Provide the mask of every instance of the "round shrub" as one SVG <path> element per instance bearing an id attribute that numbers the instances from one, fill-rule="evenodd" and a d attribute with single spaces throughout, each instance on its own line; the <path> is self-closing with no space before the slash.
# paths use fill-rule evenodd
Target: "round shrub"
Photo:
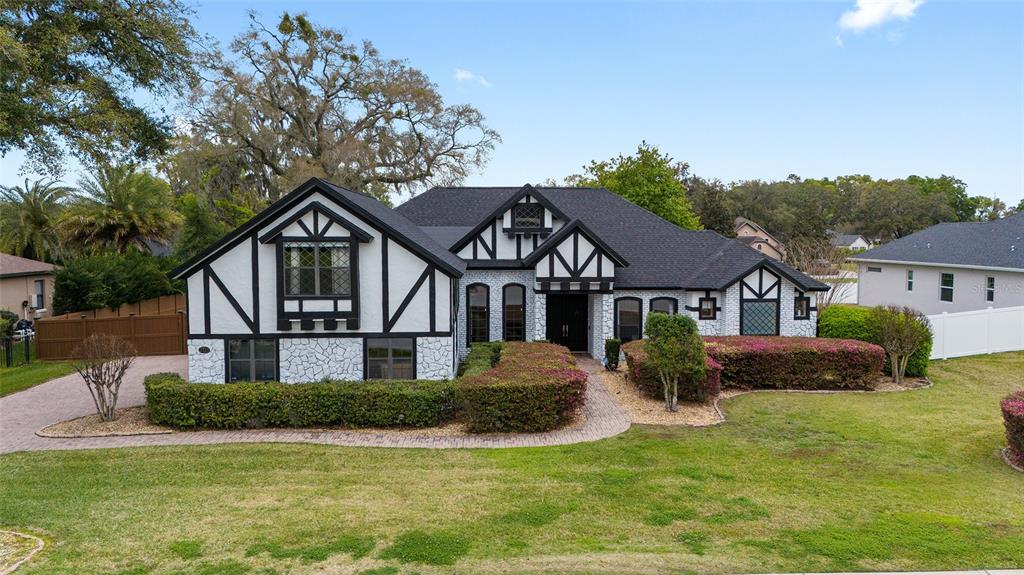
<path id="1" fill-rule="evenodd" d="M 659 375 L 653 363 L 649 361 L 645 348 L 644 340 L 635 340 L 622 345 L 623 354 L 626 359 L 629 378 L 642 394 L 652 398 L 663 399 L 663 389 Z M 722 367 L 716 360 L 709 355 L 706 360 L 706 375 L 701 390 L 690 386 L 681 386 L 677 392 L 679 401 L 703 401 L 709 398 L 717 396 L 720 392 Z"/>
<path id="2" fill-rule="evenodd" d="M 873 333 L 869 323 L 872 308 L 849 305 L 831 305 L 818 314 L 818 334 L 821 338 L 852 339 L 875 344 L 879 343 Z M 910 358 L 907 365 L 905 375 L 913 377 L 921 377 L 926 376 L 933 342 L 929 339 L 926 344 L 920 347 Z M 885 373 L 890 373 L 889 357 L 885 357 L 884 368 Z"/>
<path id="3" fill-rule="evenodd" d="M 622 343 L 618 338 L 609 338 L 605 340 L 605 365 L 607 369 L 613 371 L 618 368 Z"/>
<path id="4" fill-rule="evenodd" d="M 1024 390 L 1018 390 L 1005 397 L 1000 403 L 1011 458 L 1019 465 L 1024 466 Z"/>

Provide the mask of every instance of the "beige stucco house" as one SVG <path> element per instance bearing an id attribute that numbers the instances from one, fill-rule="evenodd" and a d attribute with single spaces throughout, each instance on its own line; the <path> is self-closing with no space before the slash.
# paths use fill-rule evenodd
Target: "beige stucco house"
<path id="1" fill-rule="evenodd" d="M 19 317 L 32 320 L 50 315 L 52 308 L 54 265 L 47 263 L 8 254 L 0 254 L 0 309 L 5 309 L 17 314 Z"/>
<path id="2" fill-rule="evenodd" d="M 783 260 L 785 253 L 785 248 L 783 244 L 775 238 L 760 225 L 746 218 L 738 217 L 734 222 L 734 232 L 737 240 L 776 260 Z"/>

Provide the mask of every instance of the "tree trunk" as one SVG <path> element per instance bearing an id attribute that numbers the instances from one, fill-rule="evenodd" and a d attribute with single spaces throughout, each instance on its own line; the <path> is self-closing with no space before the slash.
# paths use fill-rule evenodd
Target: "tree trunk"
<path id="1" fill-rule="evenodd" d="M 892 379 L 895 384 L 900 385 L 902 382 L 901 357 L 898 353 L 890 353 L 890 360 L 892 375 Z"/>
<path id="2" fill-rule="evenodd" d="M 678 396 L 678 379 L 674 378 L 672 382 L 672 389 L 670 409 L 671 412 L 677 412 Z"/>

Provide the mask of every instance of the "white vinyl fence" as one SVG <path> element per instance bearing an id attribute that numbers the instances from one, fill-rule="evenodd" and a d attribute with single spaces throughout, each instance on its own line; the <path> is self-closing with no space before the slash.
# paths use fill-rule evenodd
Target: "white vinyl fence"
<path id="1" fill-rule="evenodd" d="M 955 357 L 1010 351 L 1024 350 L 1024 306 L 1002 308 L 989 308 L 982 310 L 953 313 L 945 313 L 928 316 L 934 332 L 931 359 L 944 359 Z"/>

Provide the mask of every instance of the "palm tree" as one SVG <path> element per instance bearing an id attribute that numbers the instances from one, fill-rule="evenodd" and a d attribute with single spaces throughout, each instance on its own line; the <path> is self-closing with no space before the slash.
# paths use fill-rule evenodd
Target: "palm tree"
<path id="1" fill-rule="evenodd" d="M 45 261 L 53 261 L 59 249 L 57 230 L 57 222 L 65 207 L 65 201 L 71 193 L 71 189 L 65 186 L 60 186 L 54 181 L 38 180 L 31 183 L 26 178 L 24 186 L 0 187 L 0 250 L 24 257 Z"/>
<path id="2" fill-rule="evenodd" d="M 69 208 L 62 220 L 62 230 L 68 242 L 89 253 L 111 250 L 122 253 L 132 248 L 147 252 L 146 240 L 169 243 L 182 218 L 173 208 L 169 185 L 150 173 L 132 165 L 108 166 L 100 166 L 88 177 L 80 179 L 75 203 Z"/>

